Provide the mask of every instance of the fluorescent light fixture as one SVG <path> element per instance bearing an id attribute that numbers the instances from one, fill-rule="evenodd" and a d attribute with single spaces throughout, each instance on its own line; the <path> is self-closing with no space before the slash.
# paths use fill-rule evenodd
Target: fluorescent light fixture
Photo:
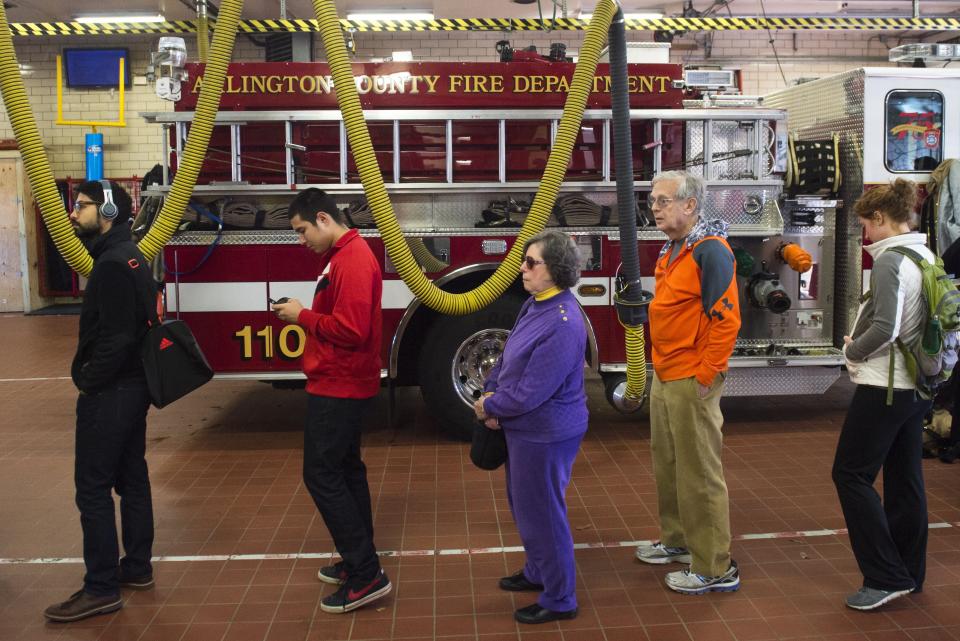
<path id="1" fill-rule="evenodd" d="M 664 17 L 664 13 L 650 12 L 644 13 L 625 13 L 623 18 L 630 19 L 660 19 Z M 592 18 L 593 13 L 580 13 L 580 19 L 588 21 Z"/>
<path id="2" fill-rule="evenodd" d="M 413 61 L 413 56 L 412 51 L 393 51 L 391 57 L 394 62 L 409 62 Z"/>
<path id="3" fill-rule="evenodd" d="M 117 14 L 105 15 L 88 15 L 76 16 L 75 21 L 84 24 L 134 23 L 158 23 L 167 21 L 162 14 Z"/>
<path id="4" fill-rule="evenodd" d="M 353 21 L 383 21 L 406 20 L 434 20 L 434 14 L 429 12 L 400 12 L 384 13 L 386 12 L 372 13 L 347 13 L 347 19 Z"/>

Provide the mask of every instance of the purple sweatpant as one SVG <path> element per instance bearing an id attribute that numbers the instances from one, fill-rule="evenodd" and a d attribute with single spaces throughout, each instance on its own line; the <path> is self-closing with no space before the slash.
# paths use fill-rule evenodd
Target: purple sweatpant
<path id="1" fill-rule="evenodd" d="M 575 592 L 576 574 L 573 541 L 567 517 L 565 494 L 583 435 L 553 443 L 536 443 L 520 440 L 505 429 L 508 453 L 505 469 L 508 501 L 527 556 L 523 572 L 528 580 L 545 586 L 538 600 L 540 606 L 553 611 L 565 612 L 578 608 Z"/>

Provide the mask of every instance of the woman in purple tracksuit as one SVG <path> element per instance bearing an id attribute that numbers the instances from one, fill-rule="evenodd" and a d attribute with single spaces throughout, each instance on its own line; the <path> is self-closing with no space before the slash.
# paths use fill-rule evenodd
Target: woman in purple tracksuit
<path id="1" fill-rule="evenodd" d="M 524 304 L 501 357 L 486 379 L 484 396 L 476 402 L 477 416 L 491 429 L 503 429 L 507 443 L 506 481 L 509 504 L 527 555 L 526 565 L 514 575 L 500 579 L 500 589 L 512 591 L 542 591 L 537 602 L 514 612 L 517 622 L 534 624 L 576 617 L 574 544 L 567 519 L 565 494 L 580 443 L 587 428 L 588 414 L 584 384 L 586 331 L 581 309 L 571 289 L 579 280 L 580 262 L 576 244 L 562 232 L 548 231 L 534 237 L 524 246 L 525 257 L 521 267 L 524 288 L 532 295 Z"/>

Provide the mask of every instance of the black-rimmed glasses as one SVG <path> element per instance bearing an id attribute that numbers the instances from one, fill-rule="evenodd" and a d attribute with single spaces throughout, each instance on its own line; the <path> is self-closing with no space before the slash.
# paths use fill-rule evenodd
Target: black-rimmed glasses
<path id="1" fill-rule="evenodd" d="M 78 212 L 84 207 L 90 205 L 98 206 L 102 204 L 102 203 L 94 201 L 84 201 L 76 200 L 73 205 L 73 211 Z"/>

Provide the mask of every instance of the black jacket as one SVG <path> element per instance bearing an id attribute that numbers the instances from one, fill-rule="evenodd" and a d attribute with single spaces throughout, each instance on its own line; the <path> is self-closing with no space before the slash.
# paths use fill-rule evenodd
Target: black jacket
<path id="1" fill-rule="evenodd" d="M 85 290 L 80 319 L 78 348 L 71 369 L 72 382 L 84 393 L 93 394 L 121 380 L 140 379 L 144 377 L 140 348 L 150 320 L 147 313 L 156 297 L 157 287 L 145 258 L 133 242 L 128 225 L 118 225 L 95 239 L 90 248 L 95 263 Z"/>

